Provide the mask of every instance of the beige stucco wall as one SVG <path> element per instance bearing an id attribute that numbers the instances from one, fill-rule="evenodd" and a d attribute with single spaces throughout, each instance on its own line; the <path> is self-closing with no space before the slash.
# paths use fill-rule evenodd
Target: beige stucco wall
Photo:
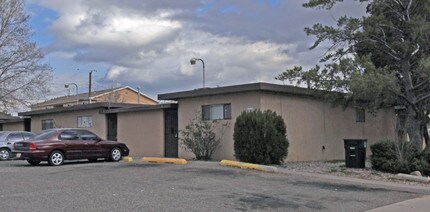
<path id="1" fill-rule="evenodd" d="M 137 104 L 138 102 L 138 93 L 130 89 L 126 88 L 114 92 L 103 95 L 101 95 L 95 98 L 95 101 L 100 102 L 105 102 L 124 103 Z M 147 104 L 154 105 L 158 103 L 142 95 L 140 95 L 139 104 Z"/>
<path id="2" fill-rule="evenodd" d="M 179 129 L 184 129 L 185 127 L 194 116 L 195 111 L 201 111 L 201 105 L 231 103 L 232 115 L 230 122 L 230 127 L 226 129 L 220 147 L 214 155 L 213 159 L 217 160 L 224 159 L 234 159 L 234 150 L 233 131 L 236 117 L 244 110 L 248 108 L 259 108 L 263 110 L 270 109 L 282 115 L 287 126 L 287 132 L 290 143 L 289 152 L 287 160 L 290 161 L 329 160 L 340 159 L 344 159 L 344 148 L 343 139 L 368 139 L 367 157 L 370 153 L 369 146 L 379 140 L 386 138 L 392 138 L 394 134 L 395 118 L 393 111 L 382 111 L 378 113 L 376 117 L 366 113 L 366 122 L 357 124 L 356 119 L 355 109 L 351 107 L 345 110 L 341 107 L 332 107 L 330 103 L 325 103 L 314 98 L 262 92 L 248 92 L 233 94 L 191 98 L 180 99 L 178 102 L 178 109 Z M 190 158 L 195 156 L 179 147 L 179 157 Z M 324 144 L 325 150 L 321 150 Z M 222 123 L 228 122 L 223 119 Z"/>
<path id="3" fill-rule="evenodd" d="M 24 131 L 24 122 L 13 122 L 11 123 L 3 123 L 3 131 Z"/>
<path id="4" fill-rule="evenodd" d="M 164 114 L 162 109 L 155 110 L 132 112 L 118 113 L 118 132 L 117 137 L 119 142 L 126 143 L 130 150 L 130 155 L 136 157 L 140 157 L 144 156 L 149 157 L 164 157 Z"/>
<path id="5" fill-rule="evenodd" d="M 234 152 L 233 131 L 236 118 L 244 109 L 251 108 L 258 108 L 260 103 L 260 99 L 258 94 L 251 92 L 245 93 L 239 93 L 235 94 L 200 97 L 194 98 L 180 99 L 178 102 L 178 126 L 179 130 L 184 129 L 187 124 L 195 117 L 195 112 L 197 111 L 201 112 L 201 106 L 204 105 L 218 104 L 231 103 L 231 110 L 232 120 L 224 120 L 220 121 L 220 124 L 225 124 L 229 123 L 229 127 L 225 128 L 224 135 L 221 142 L 220 146 L 214 154 L 212 159 L 234 159 Z M 179 141 L 179 157 L 186 158 L 192 158 L 195 156 L 193 154 L 184 150 Z"/>
<path id="6" fill-rule="evenodd" d="M 88 128 L 82 128 L 87 129 L 95 133 L 102 138 L 106 140 L 107 134 L 107 129 L 106 114 L 99 114 L 99 109 L 92 109 L 90 110 L 82 110 L 76 111 L 55 113 L 40 115 L 31 115 L 31 131 L 36 133 L 42 131 L 42 120 L 49 119 L 53 119 L 54 123 L 54 127 L 59 128 L 77 128 L 77 116 L 92 116 L 92 127 Z"/>
<path id="7" fill-rule="evenodd" d="M 382 139 L 390 138 L 394 137 L 395 116 L 393 110 L 382 110 L 375 116 L 366 112 L 365 122 L 356 122 L 356 113 L 355 108 L 349 107 L 344 110 L 342 106 L 334 107 L 329 103 L 323 102 L 314 98 L 299 96 L 289 96 L 280 94 L 264 93 L 261 97 L 261 110 L 270 109 L 282 115 L 287 126 L 287 132 L 290 143 L 289 152 L 287 159 L 289 161 L 322 160 L 327 160 L 344 159 L 344 139 L 368 139 L 367 156 L 371 153 L 369 146 Z M 321 147 L 324 146 L 325 150 Z"/>

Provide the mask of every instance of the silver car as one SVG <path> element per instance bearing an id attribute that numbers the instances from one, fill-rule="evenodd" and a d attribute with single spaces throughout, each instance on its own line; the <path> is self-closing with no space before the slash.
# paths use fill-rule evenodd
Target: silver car
<path id="1" fill-rule="evenodd" d="M 35 135 L 34 133 L 23 131 L 0 131 L 0 161 L 9 160 L 7 159 L 11 158 L 11 153 L 14 149 L 13 148 L 13 143 L 21 141 L 26 140 Z"/>

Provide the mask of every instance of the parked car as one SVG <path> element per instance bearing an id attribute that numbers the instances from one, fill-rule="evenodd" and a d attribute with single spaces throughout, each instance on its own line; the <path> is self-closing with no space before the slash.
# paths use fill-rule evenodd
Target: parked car
<path id="1" fill-rule="evenodd" d="M 46 130 L 26 141 L 14 143 L 15 154 L 17 159 L 25 160 L 32 165 L 36 165 L 43 161 L 48 161 L 49 165 L 54 166 L 58 166 L 63 164 L 64 160 L 74 160 L 87 159 L 90 161 L 95 161 L 99 158 L 103 158 L 115 162 L 120 160 L 124 156 L 128 156 L 129 150 L 125 144 L 114 141 L 110 141 L 104 140 L 95 134 L 87 130 L 81 129 L 49 129 L 51 130 Z"/>
<path id="2" fill-rule="evenodd" d="M 13 146 L 15 142 L 18 142 L 26 140 L 35 135 L 35 134 L 31 132 L 21 131 L 0 131 L 0 161 L 9 160 L 12 156 L 12 151 L 14 151 Z"/>

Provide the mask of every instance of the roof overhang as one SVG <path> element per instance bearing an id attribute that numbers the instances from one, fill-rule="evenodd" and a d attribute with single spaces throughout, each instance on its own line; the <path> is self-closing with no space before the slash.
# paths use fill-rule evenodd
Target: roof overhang
<path id="1" fill-rule="evenodd" d="M 101 113 L 109 114 L 114 113 L 136 112 L 145 111 L 157 110 L 164 109 L 175 109 L 177 108 L 177 104 L 160 104 L 158 105 L 148 105 L 135 107 L 129 108 L 121 108 L 102 110 Z"/>
<path id="2" fill-rule="evenodd" d="M 278 93 L 282 93 L 294 95 L 316 97 L 320 97 L 323 91 L 305 88 L 293 86 L 273 84 L 267 83 L 253 83 L 251 84 L 247 84 L 230 86 L 211 88 L 203 88 L 187 91 L 178 92 L 162 94 L 157 95 L 159 100 L 176 100 L 184 98 L 188 98 L 204 96 L 222 95 L 227 94 L 247 92 L 254 92 L 261 91 Z"/>
<path id="3" fill-rule="evenodd" d="M 80 105 L 76 105 L 67 107 L 63 107 L 48 109 L 38 110 L 19 113 L 17 114 L 20 116 L 25 116 L 40 115 L 54 113 L 67 112 L 81 110 L 99 109 L 112 108 L 128 108 L 140 106 L 137 104 L 115 103 L 112 103 L 102 102 L 100 103 L 96 103 Z"/>

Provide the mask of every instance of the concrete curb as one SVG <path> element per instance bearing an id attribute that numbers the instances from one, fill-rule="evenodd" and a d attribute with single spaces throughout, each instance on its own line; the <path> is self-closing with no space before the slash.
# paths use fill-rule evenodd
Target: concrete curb
<path id="1" fill-rule="evenodd" d="M 430 191 L 430 187 L 419 185 L 413 185 L 403 184 L 395 182 L 389 182 L 366 179 L 355 178 L 346 176 L 338 176 L 320 173 L 302 172 L 304 171 L 289 170 L 285 168 L 279 168 L 279 173 L 288 175 L 291 174 L 296 175 L 300 175 L 304 177 L 313 178 L 317 178 L 331 180 L 336 180 L 340 182 L 344 181 L 345 182 L 351 182 L 357 184 L 364 184 L 368 185 L 377 186 L 392 187 L 397 189 L 408 190 L 420 191 L 420 192 L 424 191 L 426 192 Z"/>
<path id="2" fill-rule="evenodd" d="M 256 164 L 239 162 L 237 161 L 226 160 L 222 160 L 220 163 L 220 165 L 224 166 L 239 167 L 237 168 L 248 169 L 252 169 L 262 171 L 275 173 L 279 170 L 275 167 L 268 166 Z"/>
<path id="3" fill-rule="evenodd" d="M 395 176 L 395 178 L 400 179 L 406 180 L 419 182 L 428 183 L 430 182 L 430 178 L 426 177 L 417 176 L 413 175 L 405 174 L 400 173 Z"/>
<path id="4" fill-rule="evenodd" d="M 133 158 L 131 157 L 123 157 L 122 160 L 124 162 L 129 162 L 127 163 L 133 162 Z"/>
<path id="5" fill-rule="evenodd" d="M 187 161 L 185 159 L 175 158 L 169 158 L 151 157 L 144 157 L 140 159 L 142 160 L 140 161 L 144 162 L 159 163 L 163 163 L 174 164 L 183 165 L 187 164 Z"/>

